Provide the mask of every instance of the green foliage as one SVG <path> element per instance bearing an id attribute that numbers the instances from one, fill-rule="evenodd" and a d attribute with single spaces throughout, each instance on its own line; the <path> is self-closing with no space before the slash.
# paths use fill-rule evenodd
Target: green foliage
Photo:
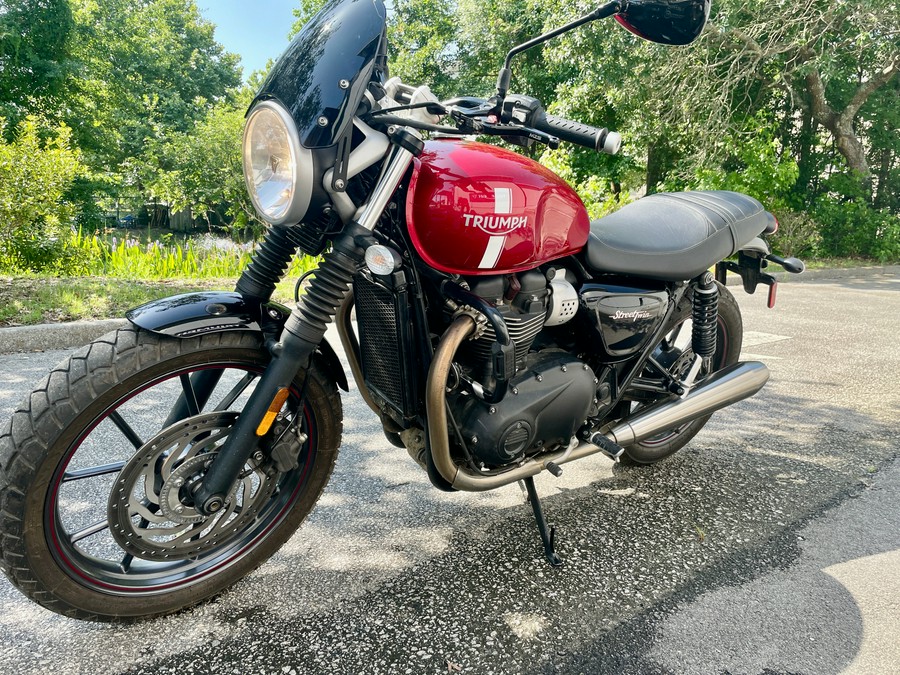
<path id="1" fill-rule="evenodd" d="M 14 129 L 22 117 L 31 114 L 52 115 L 56 103 L 60 100 L 72 67 L 69 52 L 70 43 L 68 38 L 74 27 L 74 21 L 68 0 L 17 0 L 10 2 L 2 0 L 0 4 L 0 94 L 0 117 L 5 117 Z"/>
<path id="2" fill-rule="evenodd" d="M 72 276 L 101 276 L 126 279 L 146 279 L 157 280 L 175 278 L 226 278 L 238 276 L 249 263 L 255 249 L 255 244 L 236 244 L 230 241 L 207 238 L 182 240 L 152 241 L 144 243 L 131 238 L 106 238 L 96 234 L 88 234 L 78 231 L 66 238 L 62 245 L 64 259 L 70 264 L 57 270 L 61 274 Z M 291 262 L 287 276 L 298 276 L 313 267 L 317 261 L 311 258 L 298 256 Z"/>
<path id="3" fill-rule="evenodd" d="M 3 140 L 5 122 L 0 118 L 0 263 L 5 268 L 46 269 L 54 265 L 60 252 L 59 240 L 71 227 L 74 210 L 66 195 L 76 177 L 84 171 L 77 151 L 71 147 L 71 131 L 65 124 L 43 130 L 37 117 L 27 117 L 16 128 L 11 143 Z"/>
<path id="4" fill-rule="evenodd" d="M 438 96 L 450 96 L 455 94 L 458 52 L 453 43 L 457 30 L 452 0 L 394 0 L 391 24 L 391 43 L 398 48 L 392 50 L 391 74 L 398 76 L 405 82 L 429 85 Z"/>
<path id="5" fill-rule="evenodd" d="M 294 9 L 293 13 L 295 20 L 288 35 L 289 39 L 293 38 L 311 18 L 323 8 L 327 4 L 328 0 L 299 0 L 299 7 Z"/>
<path id="6" fill-rule="evenodd" d="M 815 205 L 812 211 L 812 217 L 818 223 L 821 242 L 820 253 L 829 256 L 870 258 L 884 261 L 900 259 L 900 216 L 873 209 L 863 199 L 839 200 L 827 196 L 820 199 Z"/>
<path id="7" fill-rule="evenodd" d="M 96 172 L 119 174 L 119 185 L 140 191 L 141 184 L 137 175 L 146 143 L 171 133 L 189 131 L 205 112 L 241 83 L 238 57 L 225 51 L 214 39 L 214 26 L 201 17 L 194 0 L 148 0 L 137 3 L 127 0 L 71 0 L 75 22 L 71 53 L 77 67 L 77 77 L 71 77 L 68 121 L 76 132 L 78 143 Z"/>
<path id="8" fill-rule="evenodd" d="M 776 234 L 771 239 L 774 250 L 784 256 L 815 257 L 821 257 L 823 249 L 819 226 L 808 213 L 786 210 L 778 212 L 779 228 Z"/>
<path id="9" fill-rule="evenodd" d="M 718 167 L 709 167 L 703 166 L 697 169 L 695 187 L 702 189 L 732 190 L 752 195 L 773 208 L 789 201 L 790 195 L 796 183 L 799 173 L 798 167 L 793 158 L 783 152 L 777 141 L 763 133 L 758 135 L 742 138 L 728 139 L 728 149 L 726 157 Z"/>
<path id="10" fill-rule="evenodd" d="M 783 226 L 777 244 L 782 252 L 898 258 L 897 215 L 900 211 L 900 21 L 895 0 L 811 0 L 805 3 L 773 3 L 760 0 L 715 0 L 710 26 L 693 45 L 675 48 L 646 43 L 607 20 L 583 27 L 514 58 L 512 91 L 539 97 L 550 112 L 622 132 L 626 143 L 620 156 L 610 157 L 568 145 L 539 158 L 574 185 L 595 217 L 656 189 L 722 188 L 747 192 L 777 211 Z M 7 267 L 90 269 L 92 256 L 109 262 L 112 256 L 67 242 L 73 224 L 87 233 L 99 229 L 110 211 L 139 213 L 156 200 L 241 230 L 260 232 L 241 177 L 240 140 L 243 113 L 254 85 L 241 90 L 237 57 L 224 51 L 193 0 L 0 0 L 0 117 L 6 117 L 0 174 L 0 263 Z M 497 73 L 508 49 L 595 8 L 588 0 L 395 0 L 388 11 L 391 71 L 413 85 L 428 84 L 440 97 L 493 94 Z M 293 34 L 328 0 L 298 0 Z M 191 256 L 183 250 L 166 264 L 185 270 Z M 44 120 L 29 133 L 20 125 L 30 114 Z M 163 272 L 135 258 L 129 261 L 155 275 Z"/>
<path id="11" fill-rule="evenodd" d="M 157 139 L 150 144 L 144 169 L 144 184 L 154 196 L 170 203 L 173 210 L 191 209 L 205 215 L 208 222 L 210 213 L 217 212 L 246 229 L 252 223 L 255 236 L 261 234 L 262 226 L 256 218 L 243 178 L 241 140 L 248 95 L 239 98 L 236 104 L 229 101 L 222 101 L 212 108 L 188 132 L 175 132 L 166 137 Z"/>

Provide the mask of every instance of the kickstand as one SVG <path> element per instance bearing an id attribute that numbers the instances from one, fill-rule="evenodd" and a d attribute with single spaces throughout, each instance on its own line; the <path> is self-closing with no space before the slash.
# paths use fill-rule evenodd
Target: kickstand
<path id="1" fill-rule="evenodd" d="M 544 547 L 545 556 L 548 562 L 553 566 L 558 566 L 562 565 L 562 559 L 556 554 L 554 546 L 555 532 L 555 528 L 548 526 L 543 513 L 534 483 L 533 477 L 528 477 L 523 480 L 534 514 Z"/>

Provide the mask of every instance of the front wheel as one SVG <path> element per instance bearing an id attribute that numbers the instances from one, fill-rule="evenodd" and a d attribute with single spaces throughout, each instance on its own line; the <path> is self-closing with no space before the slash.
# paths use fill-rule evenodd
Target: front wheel
<path id="1" fill-rule="evenodd" d="M 726 287 L 716 282 L 719 290 L 716 350 L 711 360 L 711 368 L 701 373 L 698 379 L 738 362 L 742 345 L 743 330 L 741 314 L 736 300 Z M 625 448 L 624 463 L 642 465 L 655 463 L 669 456 L 683 447 L 702 429 L 712 415 L 708 415 Z M 681 375 L 693 359 L 691 344 L 691 325 L 690 302 L 653 353 L 657 361 L 668 365 L 671 373 Z M 636 407 L 631 413 L 637 412 Z"/>
<path id="2" fill-rule="evenodd" d="M 248 332 L 225 332 L 187 340 L 162 337 L 129 327 L 98 339 L 49 374 L 14 415 L 8 432 L 0 436 L 0 563 L 10 580 L 26 595 L 54 612 L 82 619 L 123 620 L 171 613 L 221 592 L 264 562 L 292 535 L 316 502 L 333 470 L 341 435 L 341 402 L 336 388 L 316 365 L 298 376 L 272 430 L 252 454 L 221 511 L 205 518 L 192 506 L 190 490 L 214 459 L 269 360 L 259 336 Z"/>

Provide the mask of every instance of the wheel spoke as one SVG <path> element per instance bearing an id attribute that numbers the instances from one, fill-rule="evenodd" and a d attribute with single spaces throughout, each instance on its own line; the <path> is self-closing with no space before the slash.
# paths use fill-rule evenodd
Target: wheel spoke
<path id="1" fill-rule="evenodd" d="M 109 414 L 109 418 L 136 449 L 140 448 L 145 444 L 131 427 L 121 416 L 118 411 L 113 411 Z"/>
<path id="2" fill-rule="evenodd" d="M 102 465 L 66 472 L 63 477 L 62 482 L 66 482 L 85 479 L 119 472 L 125 464 L 125 461 L 118 462 Z"/>
<path id="3" fill-rule="evenodd" d="M 228 409 L 256 378 L 257 376 L 253 373 L 247 373 L 228 393 L 214 409 L 216 411 L 222 411 Z"/>
<path id="4" fill-rule="evenodd" d="M 181 374 L 180 379 L 184 394 L 184 398 L 188 408 L 189 416 L 199 415 L 200 409 L 191 379 L 190 374 Z"/>
<path id="5" fill-rule="evenodd" d="M 98 533 L 108 528 L 109 526 L 108 520 L 104 519 L 68 536 L 70 543 L 74 544 L 88 537 Z"/>
<path id="6" fill-rule="evenodd" d="M 104 597 L 126 597 L 156 613 L 165 594 L 183 592 L 201 579 L 221 585 L 220 573 L 242 558 L 262 560 L 264 549 L 260 544 L 283 524 L 284 515 L 306 498 L 304 490 L 321 490 L 323 483 L 314 463 L 315 446 L 300 457 L 300 466 L 294 471 L 270 475 L 245 467 L 219 514 L 202 520 L 181 488 L 202 476 L 228 436 L 270 359 L 263 349 L 254 354 L 246 337 L 224 336 L 223 344 L 208 348 L 195 343 L 176 359 L 158 348 L 158 339 L 142 332 L 122 337 L 122 345 L 131 349 L 136 340 L 141 358 L 122 359 L 121 377 L 111 382 L 106 371 L 88 372 L 88 385 L 73 382 L 79 396 L 71 395 L 82 425 L 72 429 L 79 441 L 55 471 L 46 500 L 52 536 L 46 538 L 50 553 L 59 558 L 84 597 L 99 598 L 88 612 L 104 614 Z M 283 440 L 295 452 L 300 450 L 290 409 L 283 422 L 289 433 Z M 334 439 L 326 433 L 324 448 L 330 448 Z M 110 358 L 118 366 L 116 346 Z M 313 417 L 308 434 L 317 431 Z M 292 402 L 299 396 L 292 386 Z"/>

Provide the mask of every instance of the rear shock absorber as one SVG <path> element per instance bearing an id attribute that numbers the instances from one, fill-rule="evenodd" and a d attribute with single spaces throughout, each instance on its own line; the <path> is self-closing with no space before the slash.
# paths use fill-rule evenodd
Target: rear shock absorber
<path id="1" fill-rule="evenodd" d="M 719 292 L 713 276 L 708 271 L 696 279 L 693 291 L 692 316 L 692 347 L 694 354 L 705 362 L 712 358 L 716 351 L 717 343 L 718 302 Z"/>

